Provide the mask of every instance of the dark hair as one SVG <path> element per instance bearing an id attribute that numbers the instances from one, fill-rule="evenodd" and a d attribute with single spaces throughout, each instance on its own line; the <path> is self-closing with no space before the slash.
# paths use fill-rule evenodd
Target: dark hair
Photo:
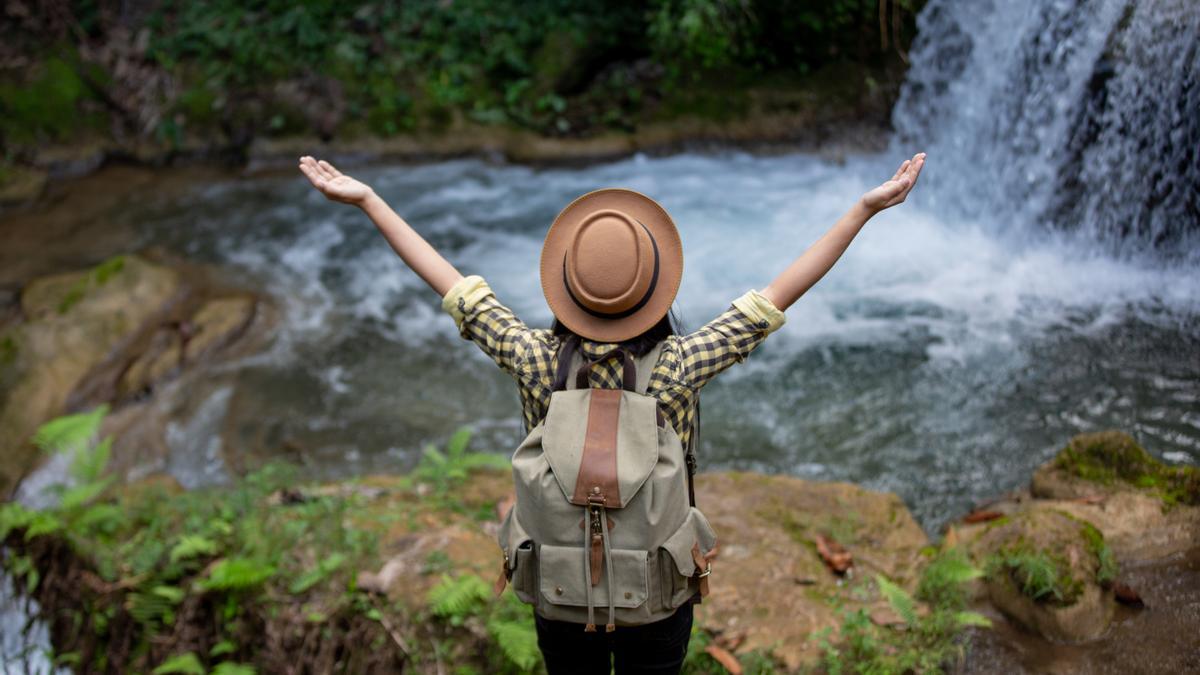
<path id="1" fill-rule="evenodd" d="M 640 335 L 621 342 L 620 346 L 628 350 L 633 356 L 638 357 L 645 355 L 656 345 L 669 336 L 678 334 L 679 320 L 673 307 L 661 320 Z M 555 317 L 552 327 L 552 332 L 555 336 L 564 337 L 575 334 Z"/>

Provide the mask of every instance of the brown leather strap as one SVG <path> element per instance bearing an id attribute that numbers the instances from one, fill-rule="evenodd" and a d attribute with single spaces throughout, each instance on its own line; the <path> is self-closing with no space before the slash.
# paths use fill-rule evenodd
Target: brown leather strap
<path id="1" fill-rule="evenodd" d="M 596 504 L 612 508 L 620 508 L 621 500 L 617 478 L 617 440 L 621 395 L 620 390 L 594 389 L 590 394 L 587 426 L 579 470 L 571 503 L 581 506 Z"/>
<path id="2" fill-rule="evenodd" d="M 707 554 L 701 555 L 698 543 L 694 543 L 692 548 L 691 553 L 696 569 L 694 576 L 698 579 L 698 583 L 701 597 L 706 597 L 709 593 L 709 587 L 708 578 L 711 573 L 711 562 L 718 556 L 718 548 L 714 543 L 714 546 Z"/>
<path id="3" fill-rule="evenodd" d="M 623 362 L 623 374 L 622 387 L 628 391 L 635 391 L 636 385 L 636 367 L 633 357 L 627 350 L 618 347 L 590 361 L 585 362 L 577 371 L 575 385 L 578 390 L 588 388 L 588 373 L 592 367 L 615 356 L 621 357 Z"/>
<path id="4" fill-rule="evenodd" d="M 493 586 L 493 590 L 494 596 L 499 597 L 502 593 L 507 584 L 511 572 L 508 568 L 506 562 L 503 562 L 501 571 Z"/>
<path id="5" fill-rule="evenodd" d="M 561 341 L 557 354 L 557 362 L 554 381 L 553 382 L 553 391 L 561 391 L 566 389 L 568 378 L 570 374 L 570 367 L 573 356 L 577 348 L 579 340 L 578 335 L 570 334 Z"/>

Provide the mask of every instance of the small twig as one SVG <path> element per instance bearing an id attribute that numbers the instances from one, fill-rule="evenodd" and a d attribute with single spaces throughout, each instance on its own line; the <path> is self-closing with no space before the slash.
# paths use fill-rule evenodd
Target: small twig
<path id="1" fill-rule="evenodd" d="M 374 608 L 376 609 L 380 616 L 379 621 L 405 656 L 406 660 L 410 660 L 411 656 L 409 647 L 403 637 L 387 618 L 385 614 L 374 596 L 368 595 Z"/>

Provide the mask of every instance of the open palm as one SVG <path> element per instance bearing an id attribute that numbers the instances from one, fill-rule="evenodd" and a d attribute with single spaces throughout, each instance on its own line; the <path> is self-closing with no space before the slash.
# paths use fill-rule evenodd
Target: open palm
<path id="1" fill-rule="evenodd" d="M 331 164 L 323 160 L 316 160 L 310 156 L 305 156 L 300 159 L 299 168 L 311 182 L 315 188 L 324 194 L 329 200 L 350 204 L 359 205 L 372 194 L 371 188 L 365 184 L 340 172 Z"/>
<path id="2" fill-rule="evenodd" d="M 891 179 L 866 193 L 862 197 L 862 203 L 868 208 L 874 211 L 879 211 L 903 202 L 914 186 L 925 162 L 926 153 L 918 153 L 910 160 L 905 160 L 900 166 Z"/>

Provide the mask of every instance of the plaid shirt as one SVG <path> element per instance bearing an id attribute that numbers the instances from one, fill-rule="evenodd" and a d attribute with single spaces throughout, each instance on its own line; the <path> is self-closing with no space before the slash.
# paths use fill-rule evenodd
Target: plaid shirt
<path id="1" fill-rule="evenodd" d="M 752 290 L 735 300 L 729 309 L 693 333 L 668 337 L 650 379 L 646 393 L 656 398 L 664 415 L 686 447 L 691 437 L 699 391 L 713 376 L 745 358 L 772 332 L 785 323 L 784 315 L 764 295 Z M 502 368 L 518 381 L 526 433 L 544 419 L 553 389 L 560 339 L 548 329 L 530 329 L 501 303 L 481 277 L 473 275 L 462 279 L 443 297 L 443 307 L 454 319 L 462 337 L 475 343 Z M 621 362 L 611 357 L 589 371 L 589 385 L 594 388 L 622 388 Z M 595 359 L 616 345 L 581 339 L 579 348 L 586 359 Z"/>

